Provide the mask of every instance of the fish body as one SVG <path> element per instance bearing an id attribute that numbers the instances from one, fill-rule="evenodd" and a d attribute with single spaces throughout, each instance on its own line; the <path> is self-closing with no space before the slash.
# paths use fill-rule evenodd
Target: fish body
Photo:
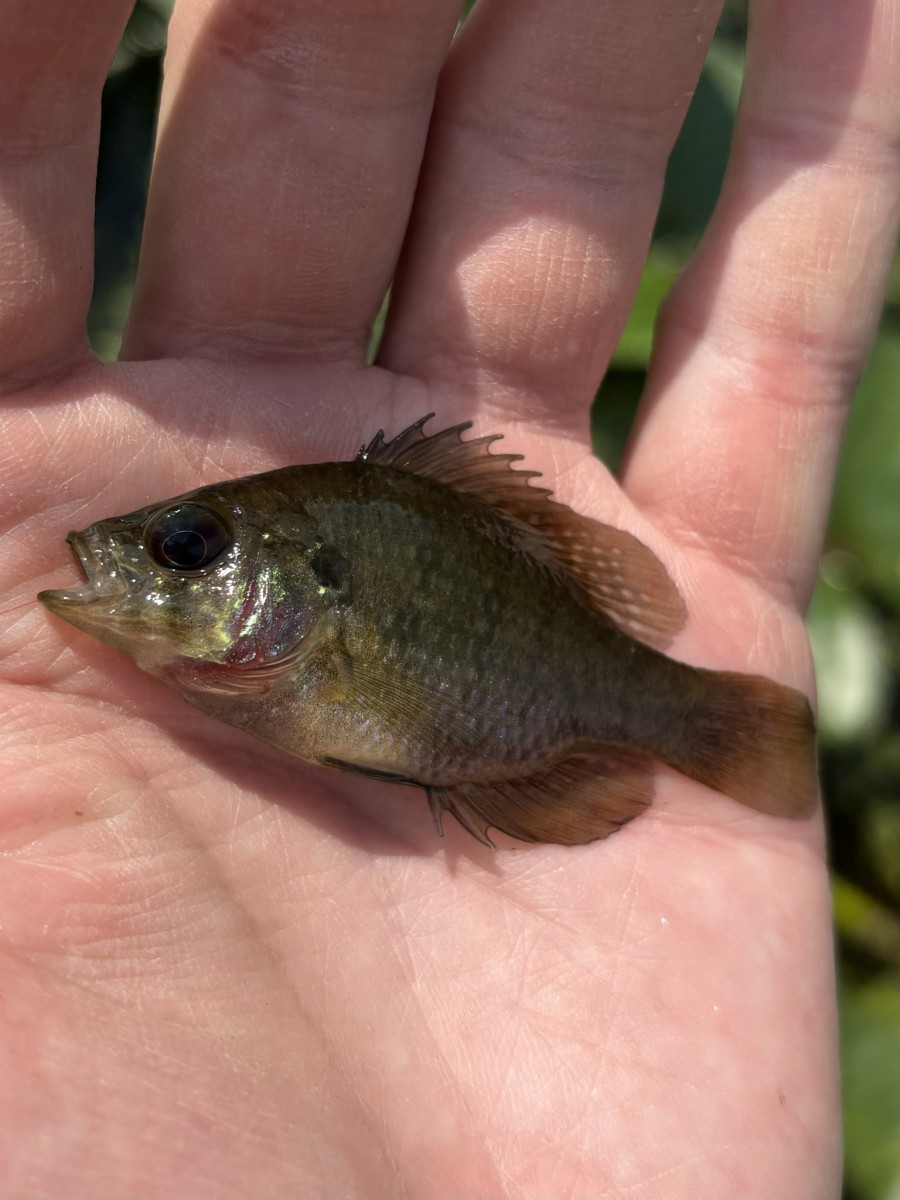
<path id="1" fill-rule="evenodd" d="M 426 437 L 421 420 L 388 443 L 380 432 L 354 461 L 298 466 L 212 485 L 69 536 L 89 578 L 81 588 L 40 593 L 40 600 L 58 616 L 120 648 L 208 713 L 310 762 L 425 787 L 436 822 L 447 809 L 482 842 L 492 826 L 524 840 L 578 843 L 604 836 L 641 811 L 653 795 L 653 763 L 659 760 L 762 811 L 795 816 L 807 814 L 817 798 L 814 731 L 808 703 L 801 694 L 759 677 L 694 669 L 661 653 L 685 619 L 683 603 L 660 562 L 633 536 L 579 516 L 530 483 L 533 473 L 512 468 L 519 456 L 490 453 L 493 437 L 461 440 L 466 424 Z"/>

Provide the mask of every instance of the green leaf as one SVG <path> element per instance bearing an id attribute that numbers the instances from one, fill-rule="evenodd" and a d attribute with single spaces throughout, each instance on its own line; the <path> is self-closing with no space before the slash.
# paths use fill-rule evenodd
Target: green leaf
<path id="1" fill-rule="evenodd" d="M 816 667 L 819 701 L 819 729 L 824 742 L 839 744 L 870 736 L 887 725 L 890 701 L 889 635 L 872 606 L 849 581 L 860 571 L 857 561 L 843 551 L 832 551 L 825 557 L 820 578 L 806 617 Z"/>
<path id="2" fill-rule="evenodd" d="M 743 43 L 736 43 L 718 36 L 711 44 L 704 69 L 709 78 L 733 116 L 736 112 L 743 82 L 745 59 L 745 49 Z"/>
<path id="3" fill-rule="evenodd" d="M 614 473 L 618 468 L 643 388 L 645 378 L 643 371 L 611 370 L 605 378 L 591 410 L 591 432 L 593 452 Z"/>
<path id="4" fill-rule="evenodd" d="M 664 190 L 656 225 L 657 235 L 697 238 L 708 223 L 718 198 L 728 159 L 734 124 L 735 87 L 726 64 L 729 51 L 713 51 L 713 65 L 708 65 L 701 76 L 683 125 L 672 151 L 667 167 Z"/>
<path id="5" fill-rule="evenodd" d="M 612 368 L 620 370 L 646 370 L 650 357 L 658 312 L 662 302 L 688 258 L 688 245 L 661 243 L 652 247 L 641 277 L 629 317 L 611 361 Z"/>
<path id="6" fill-rule="evenodd" d="M 900 305 L 900 252 L 894 258 L 891 270 L 886 291 L 887 302 L 892 305 Z"/>
<path id="7" fill-rule="evenodd" d="M 880 766 L 886 778 L 885 795 L 879 798 L 876 794 L 866 806 L 863 827 L 863 840 L 874 874 L 885 890 L 900 900 L 900 806 L 896 799 L 900 792 L 900 738 L 880 740 L 874 765 L 876 769 Z M 900 930 L 900 915 L 894 918 Z M 900 952 L 895 962 L 900 968 Z M 888 760 L 893 750 L 893 764 Z"/>
<path id="8" fill-rule="evenodd" d="M 846 942 L 870 956 L 900 970 L 900 917 L 890 908 L 872 897 L 862 888 L 850 880 L 833 872 L 831 881 L 833 914 L 838 933 Z"/>
<path id="9" fill-rule="evenodd" d="M 900 978 L 889 976 L 872 984 L 861 986 L 846 985 L 842 1002 L 842 1057 L 847 1178 L 863 1200 L 896 1200 L 900 1195 Z"/>
<path id="10" fill-rule="evenodd" d="M 829 540 L 831 545 L 848 550 L 858 558 L 869 580 L 896 611 L 900 613 L 900 330 L 883 327 L 877 339 L 869 365 L 860 383 L 849 420 L 838 473 Z"/>
<path id="11" fill-rule="evenodd" d="M 133 297 L 134 288 L 132 274 L 123 272 L 115 279 L 108 279 L 101 291 L 95 293 L 88 319 L 88 333 L 94 353 L 104 362 L 111 362 L 117 359 Z"/>
<path id="12" fill-rule="evenodd" d="M 390 305 L 392 292 L 390 286 L 369 331 L 366 360 L 370 366 L 377 357 L 383 336 L 386 320 Z"/>

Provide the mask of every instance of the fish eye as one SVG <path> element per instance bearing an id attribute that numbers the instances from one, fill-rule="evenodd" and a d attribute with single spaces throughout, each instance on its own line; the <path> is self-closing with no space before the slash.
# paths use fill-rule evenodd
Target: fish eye
<path id="1" fill-rule="evenodd" d="M 219 515 L 206 507 L 194 504 L 182 504 L 155 518 L 146 529 L 145 542 L 152 557 L 160 566 L 179 572 L 199 572 L 212 565 L 233 542 L 230 529 Z"/>

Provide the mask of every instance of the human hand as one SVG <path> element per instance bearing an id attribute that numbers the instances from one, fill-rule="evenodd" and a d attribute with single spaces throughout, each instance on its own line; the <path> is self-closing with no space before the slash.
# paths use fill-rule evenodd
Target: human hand
<path id="1" fill-rule="evenodd" d="M 349 457 L 380 425 L 392 434 L 428 411 L 498 433 L 575 509 L 632 530 L 665 560 L 687 603 L 690 621 L 671 652 L 697 665 L 759 672 L 811 692 L 812 674 L 801 614 L 813 581 L 842 419 L 875 322 L 897 222 L 898 16 L 894 0 L 759 2 L 730 177 L 711 228 L 665 309 L 646 399 L 619 485 L 590 454 L 586 411 L 625 317 L 652 227 L 665 162 L 715 23 L 715 5 L 632 3 L 628 13 L 578 0 L 555 5 L 482 0 L 445 65 L 430 126 L 432 94 L 457 15 L 443 0 L 352 0 L 343 7 L 180 0 L 171 28 L 167 79 L 135 309 L 120 364 L 98 366 L 84 344 L 99 91 L 129 4 L 100 0 L 90 7 L 13 0 L 0 53 L 0 308 L 2 573 L 10 603 L 62 582 L 64 532 L 205 482 L 296 461 Z M 31 607 L 0 617 L 2 678 L 0 1191 L 8 1195 L 812 1196 L 837 1194 L 839 1169 L 833 972 L 822 825 L 765 818 L 662 770 L 653 808 L 605 843 L 488 853 L 448 820 L 440 843 L 418 793 L 314 770 L 202 717 L 126 660 Z M 365 367 L 365 338 L 404 245 L 381 362 Z M 406 228 L 427 133 L 426 162 Z"/>

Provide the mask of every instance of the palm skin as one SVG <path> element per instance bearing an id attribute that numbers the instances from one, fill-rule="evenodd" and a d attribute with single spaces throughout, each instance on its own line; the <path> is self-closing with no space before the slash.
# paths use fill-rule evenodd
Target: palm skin
<path id="1" fill-rule="evenodd" d="M 30 606 L 0 617 L 0 1192 L 6 1196 L 822 1196 L 837 1194 L 839 1153 L 832 953 L 822 825 L 761 816 L 661 770 L 653 808 L 605 843 L 487 851 L 449 820 L 437 839 L 422 794 L 316 770 L 192 710 L 124 658 Z M 619 238 L 607 193 L 588 204 L 576 171 L 557 194 L 536 184 L 534 210 L 515 200 L 437 231 L 482 44 L 500 55 L 499 3 L 484 5 L 443 75 L 391 321 L 378 366 L 364 366 L 364 331 L 395 263 L 406 210 L 394 215 L 381 244 L 378 219 L 357 204 L 365 262 L 343 268 L 342 191 L 305 216 L 293 264 L 278 238 L 307 183 L 213 195 L 209 175 L 218 154 L 192 125 L 206 90 L 221 89 L 236 46 L 265 63 L 247 94 L 278 93 L 264 127 L 280 143 L 277 115 L 296 99 L 260 50 L 266 39 L 247 12 L 180 6 L 136 304 L 123 362 L 98 366 L 83 348 L 83 282 L 72 299 L 32 271 L 31 299 L 7 310 L 0 562 L 9 604 L 76 577 L 61 540 L 69 529 L 217 479 L 279 465 L 348 457 L 380 427 L 394 433 L 434 409 L 442 423 L 474 418 L 476 433 L 501 432 L 576 510 L 631 529 L 666 561 L 684 596 L 690 620 L 671 651 L 686 662 L 766 674 L 811 692 L 811 664 L 800 612 L 809 596 L 842 409 L 864 353 L 895 228 L 896 202 L 885 183 L 864 240 L 873 271 L 861 282 L 857 242 L 827 277 L 835 294 L 857 286 L 858 321 L 849 330 L 810 303 L 824 288 L 819 265 L 800 247 L 763 299 L 746 297 L 760 250 L 736 217 L 747 182 L 738 169 L 707 241 L 673 297 L 661 328 L 649 392 L 620 483 L 589 455 L 586 404 L 633 288 L 659 172 L 644 196 L 620 204 L 639 245 L 613 261 L 600 252 Z M 274 6 L 313 45 L 348 46 L 347 62 L 380 33 L 387 5 L 362 2 L 338 31 L 300 4 Z M 202 259 L 178 265 L 205 226 L 230 219 L 234 234 L 252 194 L 261 232 L 252 253 L 225 229 Z M 393 4 L 440 65 L 453 13 Z M 103 0 L 110 29 L 76 31 L 101 66 L 123 5 Z M 408 204 L 420 157 L 398 134 Z M 582 274 L 546 293 L 555 264 L 566 277 L 573 242 Z M 858 78 L 874 93 L 885 61 L 874 50 Z M 315 262 L 336 259 L 334 289 L 323 297 Z M 681 71 L 696 70 L 703 49 L 690 42 Z M 896 37 L 897 15 L 887 1 L 877 11 Z M 802 314 L 772 332 L 770 312 Z M 848 43 L 833 2 L 834 46 Z M 208 199 L 192 226 L 192 188 Z"/>
<path id="2" fill-rule="evenodd" d="M 646 1194 L 731 1194 L 785 1179 L 785 1159 L 804 1187 L 834 1171 L 833 1156 L 807 1126 L 833 1133 L 832 984 L 821 828 L 758 817 L 673 775 L 661 777 L 651 812 L 604 844 L 489 853 L 448 820 L 443 843 L 435 836 L 422 794 L 313 770 L 196 713 L 122 657 L 34 611 L 23 610 L 4 636 L 8 722 L 20 732 L 5 756 L 3 915 L 7 1056 L 19 1080 L 6 1076 L 6 1168 L 40 1194 L 67 1194 L 69 1179 L 82 1177 L 87 1194 L 257 1194 L 286 1195 L 299 1177 L 305 1194 L 399 1195 L 612 1194 L 639 1178 Z M 135 487 L 177 492 L 204 478 L 259 465 L 243 441 L 145 447 L 144 415 L 125 394 L 132 369 L 89 369 L 66 404 L 87 432 L 83 457 L 65 468 L 87 488 L 67 509 L 76 523 L 126 507 Z M 801 624 L 788 614 L 767 612 L 754 590 L 722 567 L 705 571 L 704 591 L 742 610 L 755 629 L 769 621 L 785 653 L 762 661 L 719 632 L 716 660 L 786 676 L 806 655 Z M 27 544 L 8 559 L 27 568 L 16 591 L 33 592 L 62 573 L 60 516 L 48 491 L 37 496 Z M 606 513 L 614 487 L 582 450 L 564 474 L 578 508 Z M 124 442 L 114 467 L 102 474 L 92 455 L 91 423 L 109 409 Z M 372 426 L 364 419 L 358 432 L 297 442 L 297 457 L 347 455 Z M 683 654 L 706 657 L 716 614 L 693 601 Z M 363 370 L 347 383 L 346 412 L 384 383 L 379 372 Z M 397 383 L 394 429 L 422 407 L 417 388 Z M 168 365 L 164 377 L 144 403 L 165 415 L 175 386 Z M 209 422 L 222 421 L 219 370 L 210 372 Z M 36 1146 L 65 1134 L 49 1162 L 35 1163 Z M 32 457 L 12 486 L 23 494 L 38 472 Z M 33 1105 L 21 1106 L 37 1070 L 43 1078 Z M 258 412 L 270 390 L 262 369 Z M 548 448 L 534 439 L 529 463 Z"/>

